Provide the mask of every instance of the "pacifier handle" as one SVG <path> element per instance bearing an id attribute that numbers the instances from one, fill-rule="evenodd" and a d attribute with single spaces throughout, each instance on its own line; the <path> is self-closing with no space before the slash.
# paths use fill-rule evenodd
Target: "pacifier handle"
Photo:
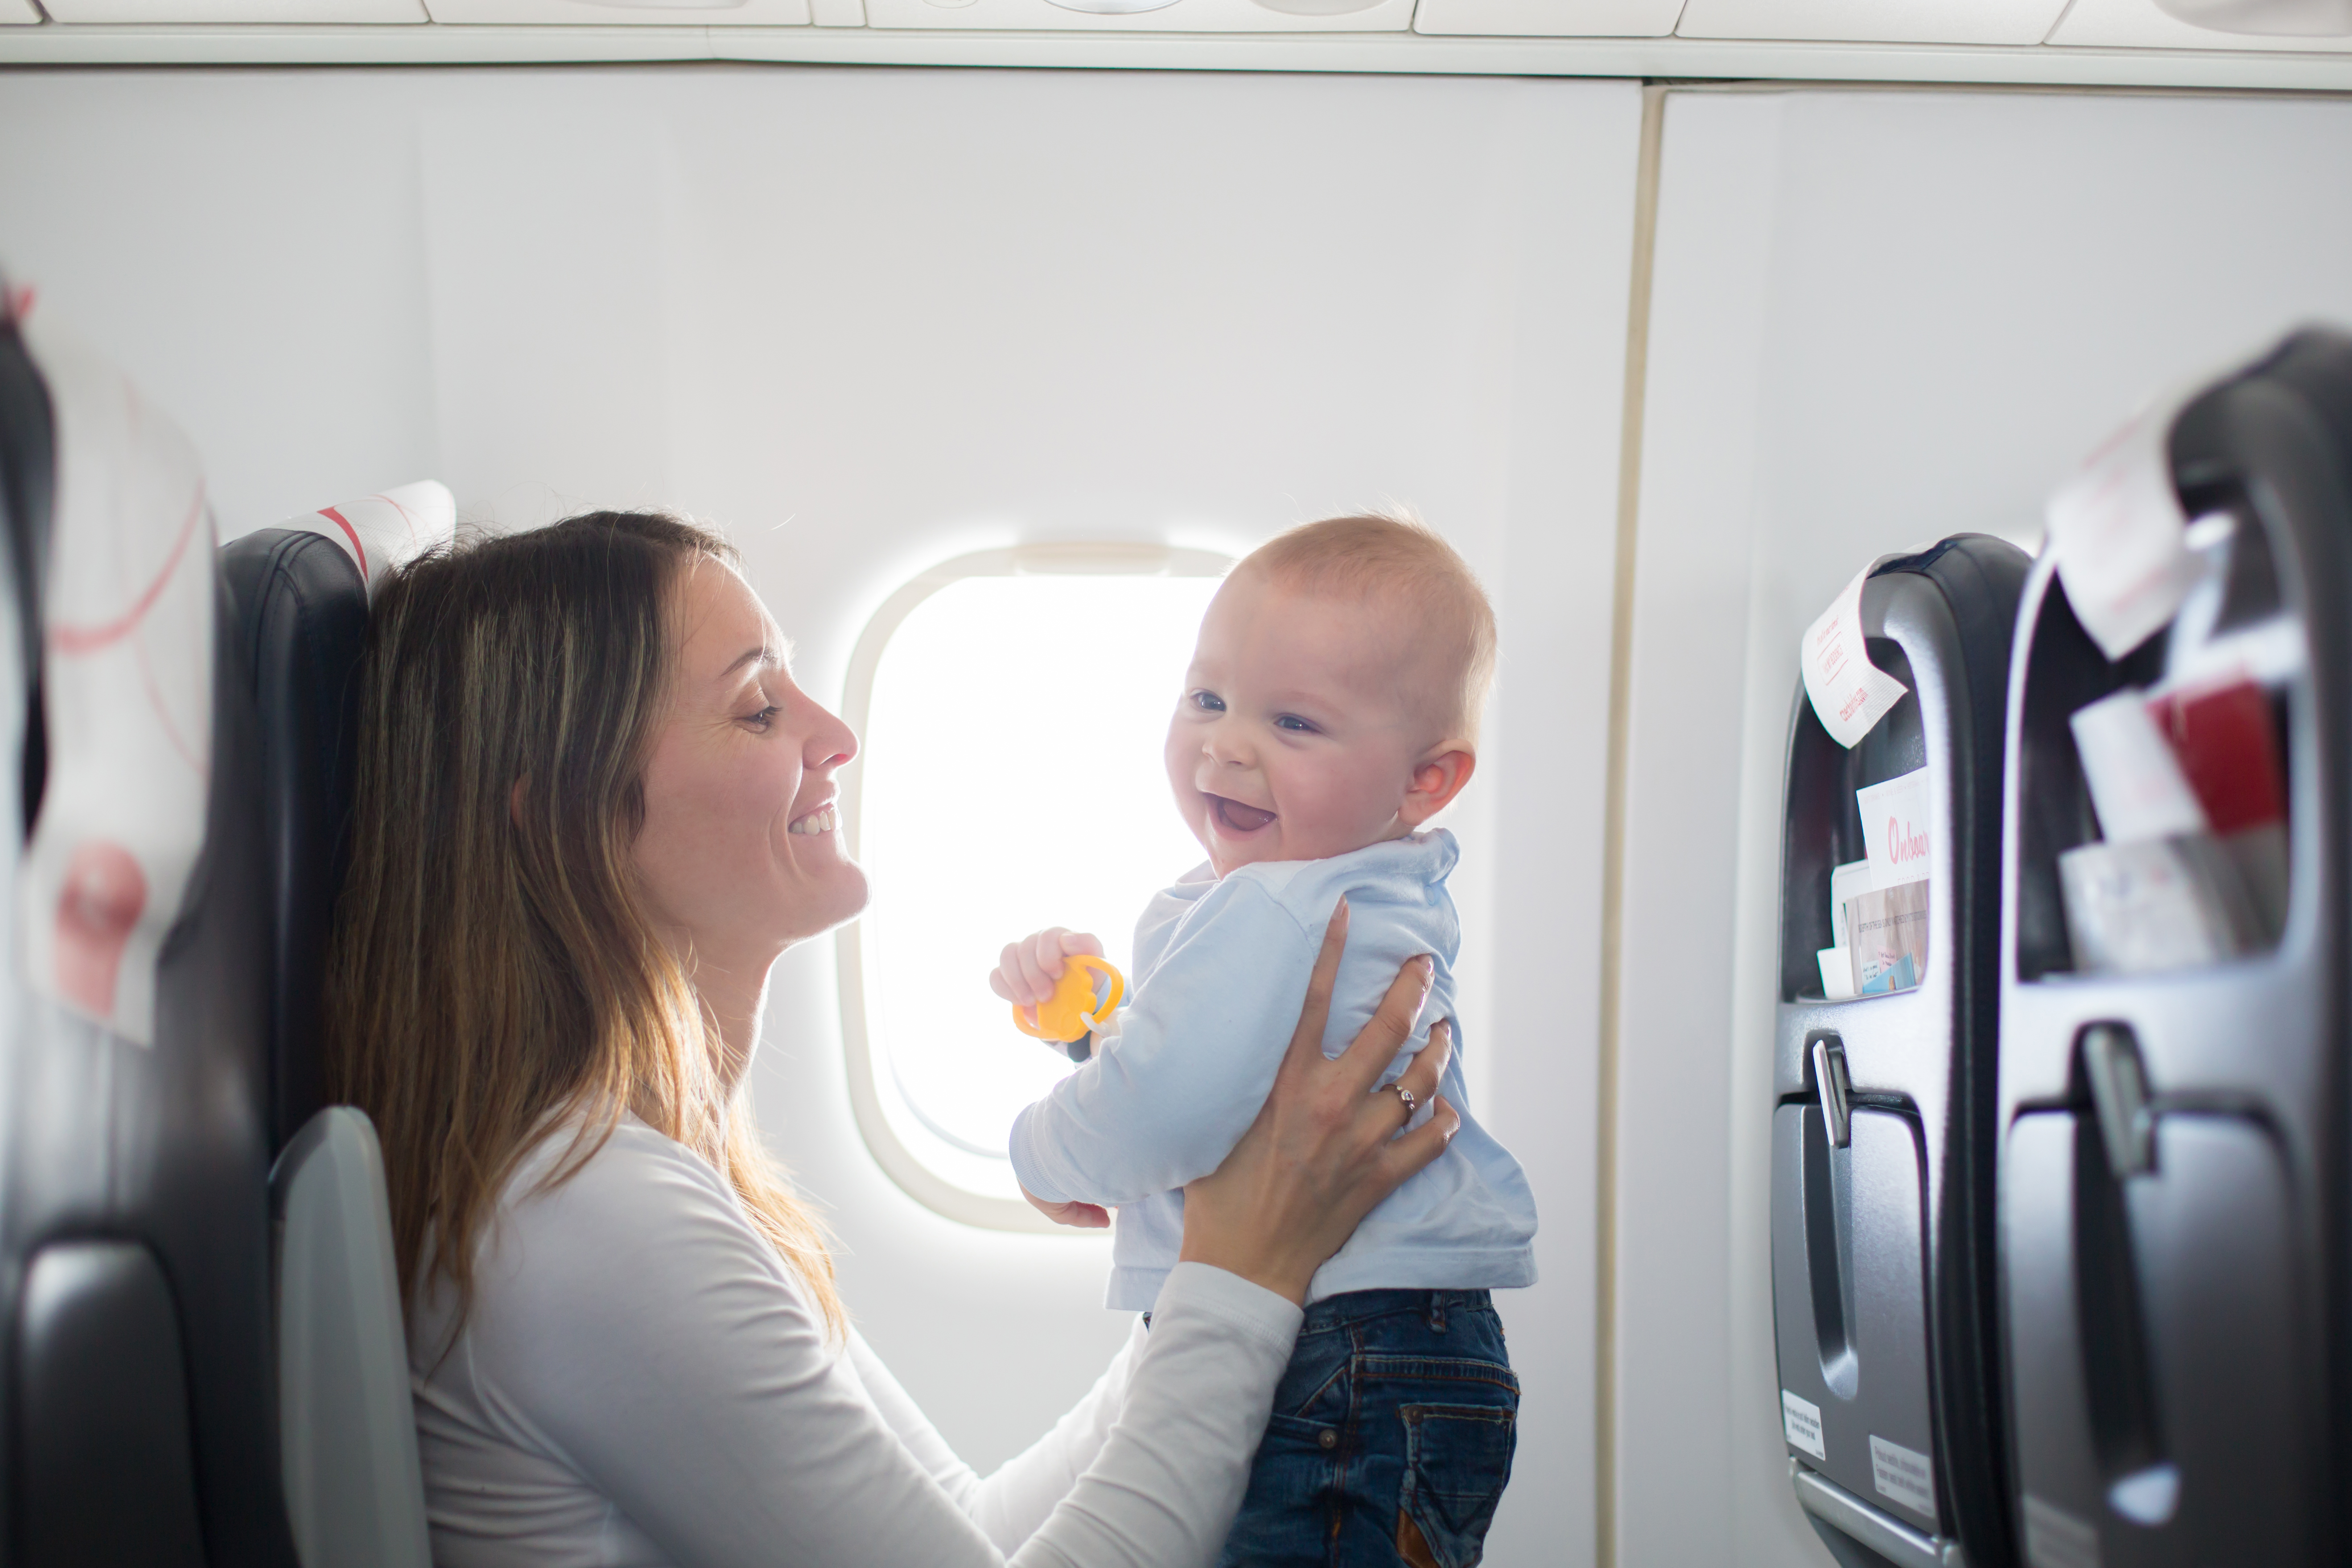
<path id="1" fill-rule="evenodd" d="M 1119 1005 L 1123 997 L 1124 980 L 1118 970 L 1106 960 L 1089 955 L 1079 954 L 1066 961 L 1066 966 L 1076 966 L 1103 974 L 1108 981 L 1108 994 L 1086 1017 L 1090 1026 L 1099 1023 Z M 1093 992 L 1091 982 L 1087 988 L 1090 999 Z"/>

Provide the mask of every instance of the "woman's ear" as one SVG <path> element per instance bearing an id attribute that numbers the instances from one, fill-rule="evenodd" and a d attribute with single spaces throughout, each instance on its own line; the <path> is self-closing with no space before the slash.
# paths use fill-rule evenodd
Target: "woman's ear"
<path id="1" fill-rule="evenodd" d="M 1416 828 L 1449 805 L 1469 781 L 1475 770 L 1475 750 L 1468 741 L 1454 740 L 1442 742 L 1415 767 L 1398 816 L 1410 828 Z"/>

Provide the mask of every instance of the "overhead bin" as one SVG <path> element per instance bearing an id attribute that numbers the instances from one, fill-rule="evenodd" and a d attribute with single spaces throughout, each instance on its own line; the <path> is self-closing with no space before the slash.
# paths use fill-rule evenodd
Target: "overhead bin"
<path id="1" fill-rule="evenodd" d="M 867 25 L 878 28 L 1250 33 L 1407 31 L 1413 24 L 1413 0 L 866 0 Z"/>
<path id="2" fill-rule="evenodd" d="M 228 24 L 422 24 L 429 19 L 421 0 L 42 0 L 52 19 L 63 23 L 159 25 Z M 1 6 L 25 0 L 0 0 Z"/>
<path id="3" fill-rule="evenodd" d="M 2341 1561 L 2348 1539 L 2342 1402 L 2347 1201 L 2347 835 L 2352 828 L 2352 336 L 2312 331 L 2113 443 L 2074 494 L 2096 499 L 2078 551 L 2057 536 L 2068 496 L 2053 504 L 2053 550 L 2028 587 L 2012 673 L 2001 981 L 2003 1313 L 2017 1513 L 2027 1561 L 2037 1568 L 2230 1562 L 2284 1565 Z M 2125 574 L 2084 573 L 2102 559 L 2126 561 Z"/>
<path id="4" fill-rule="evenodd" d="M 2003 1484 L 1994 1460 L 2000 1431 L 1992 1291 L 1995 1240 L 1990 1212 L 2002 720 L 2014 612 L 2031 563 L 2015 546 L 1985 535 L 1957 535 L 1919 554 L 1885 559 L 1857 577 L 1811 631 L 1787 748 L 1772 1144 L 1772 1264 L 1778 1361 L 1790 1475 L 1810 1521 L 1847 1568 L 1941 1568 L 1955 1549 L 1983 1568 L 2011 1562 Z"/>
<path id="5" fill-rule="evenodd" d="M 1413 22 L 1414 31 L 1425 35 L 1553 37 L 1663 37 L 1673 33 L 1685 0 L 1421 0 Z"/>
<path id="6" fill-rule="evenodd" d="M 2040 44 L 2064 8 L 2065 0 L 1687 0 L 1675 32 L 1684 37 L 2023 46 Z"/>
<path id="7" fill-rule="evenodd" d="M 37 25 L 44 20 L 42 13 L 30 0 L 0 0 L 0 26 L 14 25 Z"/>

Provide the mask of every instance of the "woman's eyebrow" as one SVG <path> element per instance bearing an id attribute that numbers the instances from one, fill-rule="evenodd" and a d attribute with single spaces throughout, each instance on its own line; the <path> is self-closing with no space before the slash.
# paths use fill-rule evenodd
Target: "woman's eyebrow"
<path id="1" fill-rule="evenodd" d="M 789 647 L 781 650 L 763 644 L 751 647 L 736 657 L 720 673 L 721 679 L 730 677 L 738 670 L 748 665 L 755 664 L 761 668 L 775 668 L 783 664 L 789 658 Z"/>

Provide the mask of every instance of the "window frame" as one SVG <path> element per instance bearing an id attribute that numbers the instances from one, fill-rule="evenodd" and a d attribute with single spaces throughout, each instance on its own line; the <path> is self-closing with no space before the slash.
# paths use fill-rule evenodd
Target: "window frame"
<path id="1" fill-rule="evenodd" d="M 889 594 L 869 619 L 855 643 L 842 694 L 842 717 L 861 740 L 866 732 L 875 677 L 890 639 L 915 608 L 950 584 L 973 577 L 1060 575 L 1223 577 L 1237 558 L 1220 551 L 1150 542 L 1101 541 L 1027 543 L 958 555 L 927 569 Z M 849 1095 L 856 1124 L 866 1146 L 895 1184 L 925 1207 L 949 1219 L 982 1229 L 1067 1236 L 1097 1234 L 1056 1225 L 1024 1201 L 971 1192 L 939 1174 L 899 1138 L 884 1108 L 878 1079 L 881 1068 L 869 1030 L 863 973 L 862 920 L 850 922 L 835 932 L 836 979 Z M 864 768 L 846 769 L 839 797 L 845 847 L 854 859 L 862 854 Z"/>

